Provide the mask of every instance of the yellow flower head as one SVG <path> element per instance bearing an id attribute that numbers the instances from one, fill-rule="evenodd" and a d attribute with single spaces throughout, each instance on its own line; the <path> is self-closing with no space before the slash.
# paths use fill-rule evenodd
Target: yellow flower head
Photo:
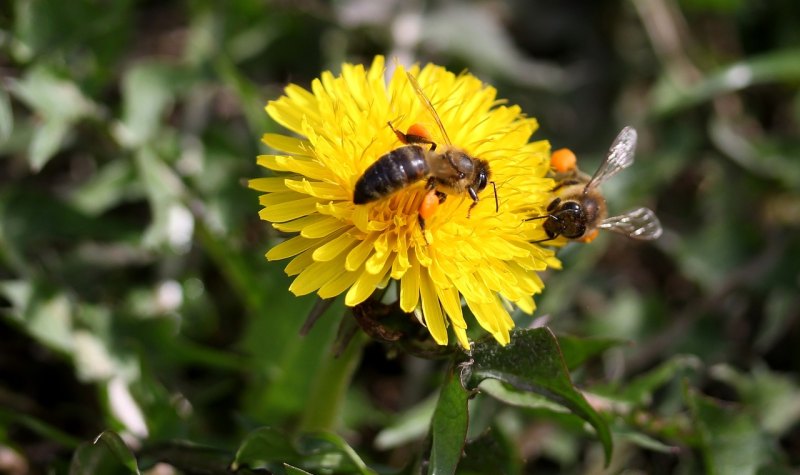
<path id="1" fill-rule="evenodd" d="M 344 64 L 338 77 L 327 71 L 312 82 L 311 92 L 293 84 L 286 87 L 284 96 L 267 104 L 266 111 L 275 121 L 301 137 L 265 133 L 263 142 L 281 154 L 259 156 L 258 164 L 277 172 L 277 176 L 250 180 L 250 187 L 262 192 L 260 217 L 282 232 L 300 234 L 273 247 L 265 256 L 270 260 L 293 258 L 284 270 L 295 278 L 289 290 L 299 296 L 316 291 L 321 298 L 332 298 L 344 292 L 347 306 L 359 305 L 392 279 L 398 281 L 400 309 L 410 313 L 420 308 L 424 323 L 437 343 L 446 345 L 448 321 L 461 345 L 469 348 L 461 298 L 480 324 L 504 345 L 514 324 L 509 314 L 511 302 L 530 314 L 534 308 L 532 296 L 544 287 L 536 272 L 559 264 L 550 251 L 530 242 L 542 238 L 541 220 L 524 221 L 532 214 L 540 214 L 551 198 L 552 180 L 546 177 L 549 166 L 549 145 L 546 141 L 528 142 L 538 123 L 522 115 L 519 106 L 507 106 L 496 99 L 496 90 L 469 74 L 456 75 L 436 65 L 409 69 L 432 104 L 453 144 L 473 156 L 488 162 L 500 209 L 496 210 L 494 187 L 489 185 L 480 193 L 477 205 L 468 213 L 472 200 L 467 193 L 449 196 L 425 223 L 424 236 L 418 221 L 418 210 L 426 191 L 424 178 L 384 198 L 361 206 L 353 203 L 354 186 L 366 169 L 380 157 L 403 145 L 387 123 L 404 132 L 414 124 L 424 124 L 437 144 L 446 143 L 431 113 L 418 96 L 401 65 L 386 83 L 384 57 L 376 57 L 368 71 L 361 65 Z"/>

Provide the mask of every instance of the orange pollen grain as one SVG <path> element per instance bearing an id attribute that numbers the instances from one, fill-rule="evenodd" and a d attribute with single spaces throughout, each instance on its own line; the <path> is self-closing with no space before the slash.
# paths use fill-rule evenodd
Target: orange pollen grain
<path id="1" fill-rule="evenodd" d="M 552 152 L 551 158 L 551 167 L 558 173 L 565 173 L 574 170 L 576 167 L 577 159 L 575 154 L 569 148 L 563 148 Z"/>

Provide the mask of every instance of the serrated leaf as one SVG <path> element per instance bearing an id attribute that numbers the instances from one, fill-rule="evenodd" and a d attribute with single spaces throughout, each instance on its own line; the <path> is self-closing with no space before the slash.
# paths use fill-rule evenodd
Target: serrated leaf
<path id="1" fill-rule="evenodd" d="M 488 378 L 500 380 L 520 391 L 537 393 L 565 407 L 594 427 L 599 439 L 603 445 L 607 462 L 611 459 L 612 441 L 607 423 L 588 403 L 582 394 L 573 386 L 555 335 L 547 328 L 513 330 L 510 343 L 504 347 L 492 340 L 485 339 L 476 343 L 473 349 L 471 364 L 465 365 L 462 374 L 462 380 L 467 388 L 475 388 L 484 380 Z"/>
<path id="2" fill-rule="evenodd" d="M 450 371 L 442 388 L 433 417 L 431 429 L 431 437 L 432 441 L 428 474 L 454 474 L 461 458 L 465 442 L 468 428 L 468 411 L 467 402 L 469 398 L 469 392 L 463 387 L 459 378 L 454 372 Z"/>
<path id="3" fill-rule="evenodd" d="M 69 471 L 69 475 L 116 475 L 120 473 L 120 469 L 124 469 L 127 473 L 140 474 L 135 456 L 117 433 L 109 431 L 104 431 L 91 443 L 82 444 L 74 454 Z"/>

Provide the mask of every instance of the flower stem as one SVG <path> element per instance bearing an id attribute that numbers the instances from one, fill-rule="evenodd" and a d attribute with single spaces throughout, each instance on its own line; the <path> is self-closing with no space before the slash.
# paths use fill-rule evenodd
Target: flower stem
<path id="1" fill-rule="evenodd" d="M 361 357 L 363 347 L 367 340 L 366 336 L 362 331 L 358 331 L 341 354 L 337 357 L 329 356 L 321 365 L 311 389 L 311 396 L 300 424 L 300 431 L 334 430 L 341 414 L 346 393 Z"/>

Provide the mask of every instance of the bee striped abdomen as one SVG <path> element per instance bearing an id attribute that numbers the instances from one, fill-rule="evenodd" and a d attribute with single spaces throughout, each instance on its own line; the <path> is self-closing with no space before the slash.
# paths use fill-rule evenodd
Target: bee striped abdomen
<path id="1" fill-rule="evenodd" d="M 407 186 L 425 178 L 429 175 L 429 168 L 425 156 L 425 150 L 417 145 L 408 145 L 394 150 L 382 156 L 367 169 L 357 182 L 355 186 L 353 202 L 357 204 L 364 204 L 382 199 Z"/>

